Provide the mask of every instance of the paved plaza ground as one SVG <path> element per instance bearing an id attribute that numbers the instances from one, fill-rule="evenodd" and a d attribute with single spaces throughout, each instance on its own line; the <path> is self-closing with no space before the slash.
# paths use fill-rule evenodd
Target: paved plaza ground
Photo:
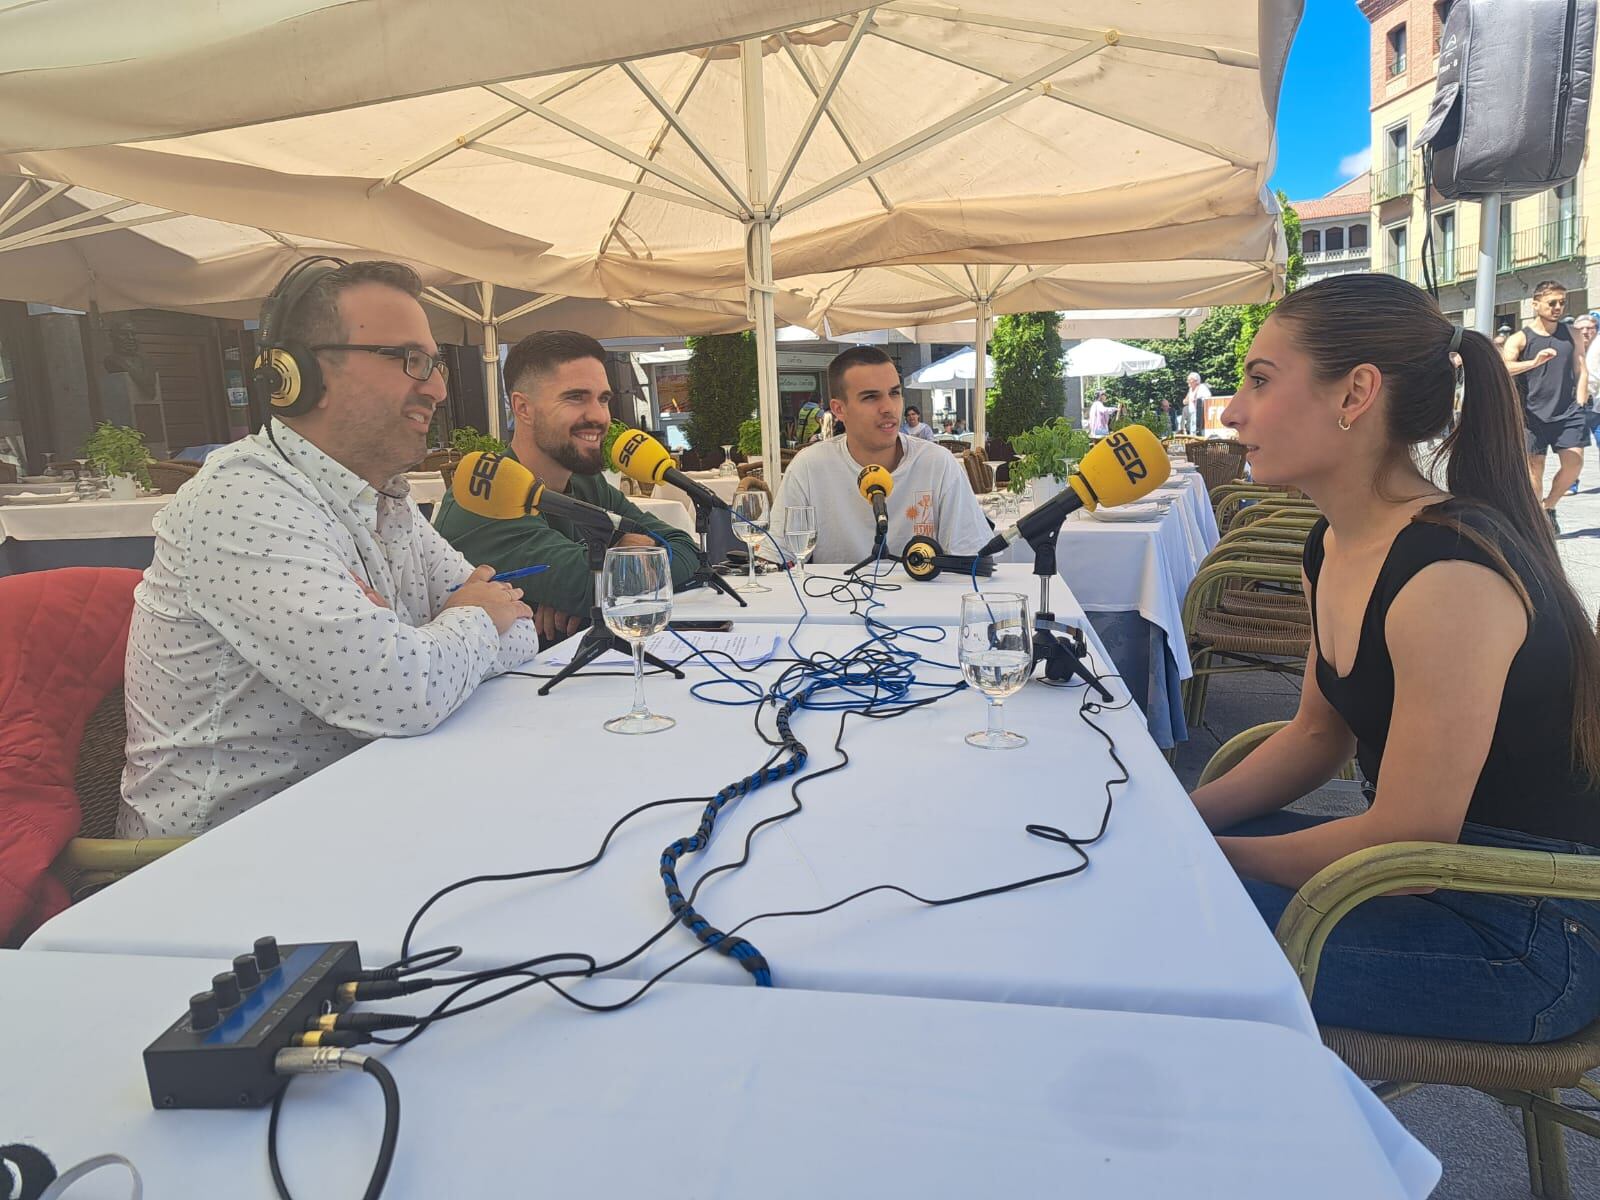
<path id="1" fill-rule="evenodd" d="M 1433 1200 L 1522 1200 L 1530 1195 L 1519 1113 L 1505 1109 L 1487 1096 L 1465 1089 L 1434 1087 L 1417 1091 L 1396 1102 L 1393 1109 L 1410 1130 L 1442 1159 L 1445 1173 Z M 1192 731 L 1191 740 L 1180 749 L 1173 767 L 1186 786 L 1192 786 L 1212 753 L 1224 739 L 1252 725 L 1292 716 L 1298 697 L 1297 679 L 1254 673 L 1218 677 L 1209 688 L 1205 729 Z M 1579 495 L 1565 497 L 1558 510 L 1563 532 L 1557 543 L 1569 574 L 1593 621 L 1600 606 L 1600 456 L 1592 444 L 1588 447 Z M 1600 1200 L 1600 1142 L 1569 1131 L 1567 1138 L 1574 1194 L 1580 1200 Z M 1296 806 L 1313 811 L 1343 811 L 1353 803 L 1350 794 L 1331 787 Z M 1576 1103 L 1593 1103 L 1575 1092 Z"/>

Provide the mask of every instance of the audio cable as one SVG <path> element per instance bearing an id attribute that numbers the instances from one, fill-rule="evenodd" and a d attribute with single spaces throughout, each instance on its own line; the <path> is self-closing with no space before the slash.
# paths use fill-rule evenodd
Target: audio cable
<path id="1" fill-rule="evenodd" d="M 291 1077 L 274 1098 L 270 1113 L 267 1136 L 268 1165 L 279 1200 L 292 1200 L 281 1170 L 277 1146 L 277 1133 L 280 1114 L 292 1077 L 304 1074 L 334 1073 L 341 1070 L 360 1069 L 374 1078 L 383 1092 L 385 1107 L 385 1118 L 376 1162 L 361 1200 L 376 1200 L 381 1195 L 392 1166 L 398 1135 L 400 1115 L 400 1096 L 393 1076 L 378 1059 L 344 1047 L 319 1046 L 290 1048 L 278 1051 L 273 1063 L 276 1073 Z"/>

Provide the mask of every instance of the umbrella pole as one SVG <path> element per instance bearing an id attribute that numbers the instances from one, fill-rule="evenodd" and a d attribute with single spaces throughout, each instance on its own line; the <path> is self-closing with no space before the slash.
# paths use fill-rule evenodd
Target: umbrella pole
<path id="1" fill-rule="evenodd" d="M 990 307 L 989 300 L 978 301 L 974 348 L 975 352 L 974 376 L 971 406 L 971 427 L 973 435 L 973 446 L 986 458 L 987 431 L 986 427 L 987 361 L 987 345 L 989 329 Z"/>
<path id="2" fill-rule="evenodd" d="M 494 283 L 484 282 L 479 285 L 481 305 L 483 383 L 486 407 L 487 432 L 490 436 L 504 440 L 502 428 L 499 377 L 499 349 L 498 330 L 493 314 Z"/>
<path id="3" fill-rule="evenodd" d="M 753 215 L 746 224 L 746 282 L 757 350 L 758 374 L 758 413 L 761 429 L 764 478 L 776 496 L 781 476 L 781 419 L 777 378 L 771 226 L 772 218 L 769 206 L 770 184 L 767 167 L 761 41 L 753 40 L 740 43 L 747 191 Z"/>

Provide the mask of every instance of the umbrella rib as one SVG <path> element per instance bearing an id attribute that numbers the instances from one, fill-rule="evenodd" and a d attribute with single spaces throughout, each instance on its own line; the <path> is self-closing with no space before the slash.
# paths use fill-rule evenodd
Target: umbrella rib
<path id="1" fill-rule="evenodd" d="M 27 194 L 32 190 L 33 180 L 28 177 L 22 177 L 16 188 L 4 202 L 0 204 L 0 231 L 7 227 L 7 216 L 13 207 Z"/>
<path id="2" fill-rule="evenodd" d="M 779 39 L 799 75 L 814 96 L 819 95 L 820 87 L 786 34 L 780 34 Z M 854 160 L 858 165 L 864 161 L 864 157 L 830 106 L 824 112 L 832 128 Z M 869 175 L 868 181 L 885 211 L 893 211 L 893 207 L 880 183 Z"/>
<path id="3" fill-rule="evenodd" d="M 973 127 L 999 117 L 1036 98 L 1032 90 L 1034 86 L 1097 52 L 1103 45 L 1087 44 L 1057 58 L 1032 72 L 964 106 L 930 127 L 890 147 L 848 171 L 823 182 L 804 193 L 783 211 L 792 212 L 854 183 L 862 177 L 885 169 L 906 158 L 931 148 Z"/>
<path id="4" fill-rule="evenodd" d="M 481 324 L 480 315 L 435 286 L 428 286 L 423 290 L 422 299 L 440 309 L 475 323 Z"/>
<path id="5" fill-rule="evenodd" d="M 61 218 L 0 239 L 0 245 L 31 241 L 39 237 L 72 227 L 85 224 L 99 217 L 108 216 L 133 206 L 135 202 L 123 199 L 92 209 L 85 209 Z"/>
<path id="6" fill-rule="evenodd" d="M 555 294 L 543 294 L 508 311 L 495 318 L 495 322 L 498 326 L 558 302 L 565 297 Z"/>
<path id="7" fill-rule="evenodd" d="M 186 215 L 178 212 L 162 211 L 118 222 L 109 222 L 91 226 L 68 229 L 39 237 L 35 230 L 0 239 L 0 253 L 16 249 L 29 249 L 48 244 L 78 239 L 120 229 L 128 229 L 143 225 L 170 220 Z M 117 207 L 125 207 L 133 202 L 127 202 Z"/>
<path id="8" fill-rule="evenodd" d="M 1131 35 L 1111 27 L 1070 26 L 1011 18 L 964 9 L 942 9 L 915 3 L 902 3 L 895 6 L 895 12 L 958 24 L 978 26 L 1075 40 L 1092 41 L 1155 53 L 1215 62 L 1220 65 L 1260 70 L 1259 56 L 1251 52 Z"/>
<path id="9" fill-rule="evenodd" d="M 40 208 L 65 192 L 71 185 L 64 183 L 54 183 L 49 186 L 46 191 L 12 215 L 0 221 L 0 234 L 14 228 Z"/>
<path id="10" fill-rule="evenodd" d="M 1044 89 L 1041 84 L 1038 91 L 1047 98 L 1130 127 L 1207 155 L 1221 159 L 1241 168 L 1252 168 L 1256 161 L 1248 156 L 1155 124 L 1116 111 L 1106 106 L 1070 96 L 1058 88 Z M 875 36 L 948 63 L 959 66 L 1001 82 L 1010 82 L 1010 76 L 967 60 L 899 33 L 875 27 L 873 31 Z"/>
<path id="11" fill-rule="evenodd" d="M 627 180 L 507 149 L 482 143 L 471 146 L 475 150 L 526 165 L 576 177 L 584 180 L 659 199 L 665 202 L 679 204 L 724 215 L 735 220 L 740 219 L 737 212 L 717 202 L 703 200 L 694 195 L 670 192 L 640 183 L 632 183 Z"/>
<path id="12" fill-rule="evenodd" d="M 680 119 L 678 113 L 631 62 L 622 62 L 618 64 L 622 70 L 692 150 L 702 163 L 722 185 L 742 211 L 749 214 L 749 200 L 738 188 L 722 167 Z"/>
<path id="13" fill-rule="evenodd" d="M 956 294 L 961 296 L 965 299 L 975 299 L 976 287 L 970 292 L 964 292 L 958 281 L 929 264 L 917 264 L 917 270 L 947 287 Z"/>
<path id="14" fill-rule="evenodd" d="M 522 108 L 515 107 L 489 120 L 397 170 L 373 186 L 369 194 L 380 192 L 450 155 L 482 137 L 527 114 Z M 538 102 L 548 102 L 579 86 L 605 69 L 602 65 L 584 71 L 535 97 Z"/>
<path id="15" fill-rule="evenodd" d="M 821 90 L 815 92 L 814 104 L 798 135 L 771 194 L 770 203 L 776 205 L 821 119 L 825 114 L 846 70 L 877 10 L 867 9 L 858 14 L 848 39 Z"/>
<path id="16" fill-rule="evenodd" d="M 625 196 L 605 235 L 601 240 L 596 252 L 597 256 L 603 255 L 611 243 L 615 239 L 632 203 L 633 192 Z M 681 111 L 686 105 L 707 70 L 710 60 L 709 56 L 702 56 L 677 103 L 674 108 Z M 670 122 L 662 121 L 646 152 L 646 157 L 653 162 L 662 148 L 667 134 L 673 128 Z M 633 182 L 641 183 L 646 172 L 640 168 Z"/>
<path id="17" fill-rule="evenodd" d="M 491 84 L 490 91 L 561 128 L 567 132 L 640 168 L 712 205 L 719 210 L 733 215 L 714 191 L 691 179 L 650 160 L 537 101 L 526 98 L 507 88 Z"/>

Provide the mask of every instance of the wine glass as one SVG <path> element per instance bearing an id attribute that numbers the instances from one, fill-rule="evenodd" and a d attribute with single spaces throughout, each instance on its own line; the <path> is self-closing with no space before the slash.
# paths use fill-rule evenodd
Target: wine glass
<path id="1" fill-rule="evenodd" d="M 734 587 L 736 591 L 747 593 L 763 593 L 771 590 L 757 581 L 755 569 L 757 549 L 765 537 L 765 531 L 759 527 L 764 524 L 769 510 L 769 499 L 765 492 L 757 488 L 752 488 L 746 491 L 735 493 L 732 506 L 734 532 L 746 544 L 749 562 L 748 574 L 745 582 Z"/>
<path id="2" fill-rule="evenodd" d="M 719 468 L 720 474 L 725 477 L 732 476 L 737 474 L 737 467 L 731 458 L 732 444 L 725 444 L 721 447 L 725 453 L 725 459 Z"/>
<path id="3" fill-rule="evenodd" d="M 811 506 L 801 505 L 790 505 L 784 511 L 783 539 L 787 552 L 793 556 L 796 562 L 794 574 L 798 582 L 803 583 L 805 578 L 804 563 L 815 547 L 817 533 L 815 509 Z"/>
<path id="4" fill-rule="evenodd" d="M 1032 672 L 1032 625 L 1027 597 L 1016 593 L 968 593 L 962 599 L 959 659 L 965 682 L 986 696 L 988 719 L 986 730 L 966 735 L 966 743 L 987 749 L 1010 749 L 1026 745 L 1026 737 L 1003 729 L 1003 699 L 1019 690 Z"/>
<path id="5" fill-rule="evenodd" d="M 624 734 L 647 734 L 667 729 L 676 724 L 675 719 L 650 712 L 645 703 L 643 688 L 644 641 L 666 627 L 672 607 L 672 580 L 667 552 L 663 547 L 615 547 L 606 551 L 599 584 L 603 621 L 614 634 L 632 644 L 634 664 L 634 696 L 632 709 L 626 714 L 603 723 L 607 731 Z"/>

